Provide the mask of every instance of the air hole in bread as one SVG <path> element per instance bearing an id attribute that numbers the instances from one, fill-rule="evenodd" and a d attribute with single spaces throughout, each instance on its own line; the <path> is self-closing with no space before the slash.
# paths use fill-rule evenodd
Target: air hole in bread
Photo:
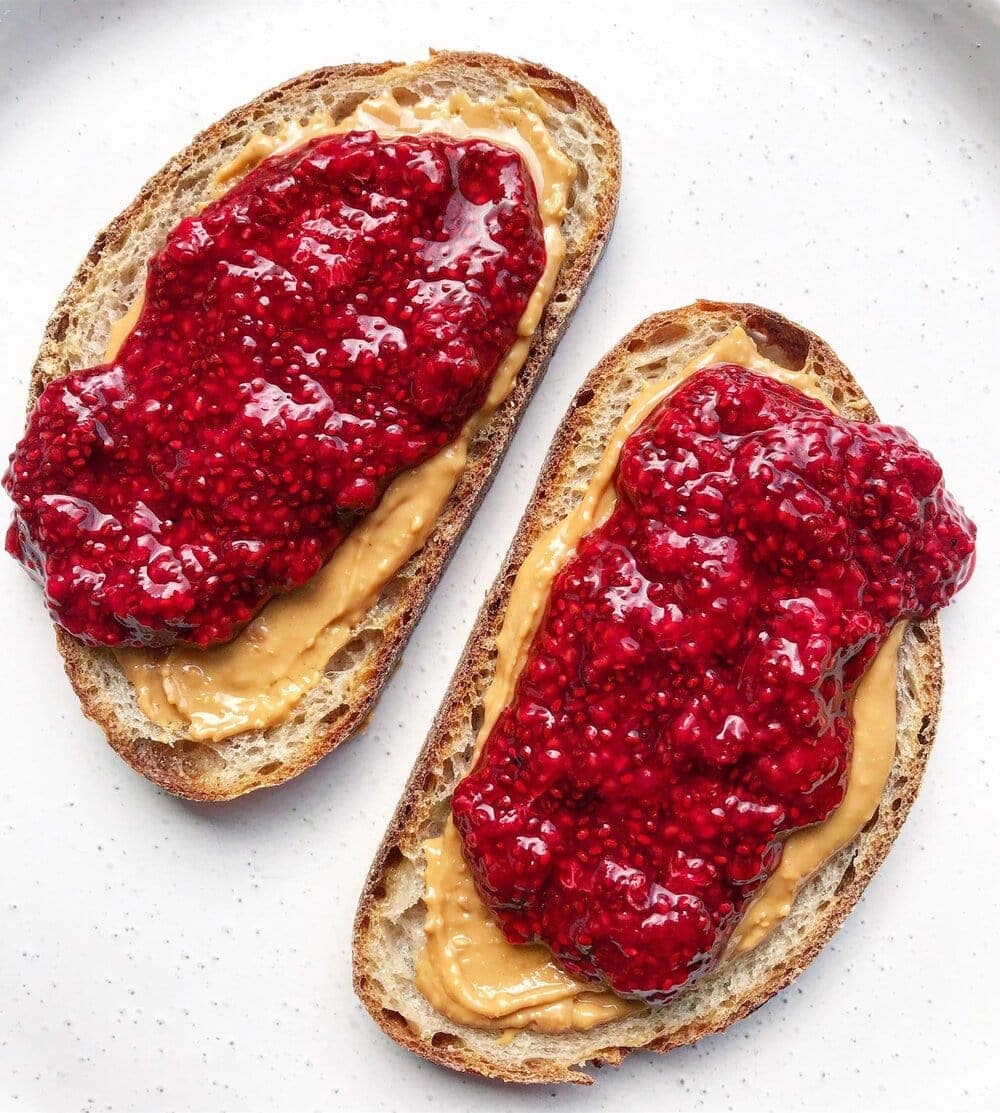
<path id="1" fill-rule="evenodd" d="M 402 1028 L 406 1030 L 409 1026 L 404 1016 L 400 1013 L 394 1010 L 383 1007 L 381 1010 L 381 1015 L 383 1020 L 388 1027 L 397 1029 Z"/>
<path id="2" fill-rule="evenodd" d="M 392 846 L 387 853 L 383 864 L 379 871 L 379 879 L 371 894 L 373 900 L 380 901 L 384 899 L 387 891 L 386 882 L 389 877 L 399 866 L 404 860 L 404 856 L 398 846 Z"/>
<path id="3" fill-rule="evenodd" d="M 430 1041 L 433 1047 L 446 1049 L 455 1048 L 460 1048 L 465 1046 L 465 1042 L 461 1037 L 447 1032 L 439 1031 L 434 1034 Z"/>
<path id="4" fill-rule="evenodd" d="M 856 873 L 853 860 L 848 866 L 837 886 L 836 892 L 840 893 L 854 883 Z"/>
<path id="5" fill-rule="evenodd" d="M 594 396 L 594 391 L 590 389 L 585 389 L 578 393 L 574 401 L 574 407 L 579 408 L 588 405 L 592 400 Z"/>
<path id="6" fill-rule="evenodd" d="M 413 89 L 403 86 L 397 86 L 392 89 L 392 94 L 399 105 L 406 107 L 416 104 L 421 98 Z"/>
<path id="7" fill-rule="evenodd" d="M 928 640 L 928 636 L 923 627 L 919 624 L 911 624 L 910 629 L 910 633 L 915 640 L 922 644 L 926 644 Z"/>
<path id="8" fill-rule="evenodd" d="M 348 95 L 338 100 L 335 105 L 331 114 L 337 119 L 340 119 L 351 114 L 360 104 L 368 98 L 369 94 L 363 91 L 359 91 Z"/>
<path id="9" fill-rule="evenodd" d="M 137 280 L 139 268 L 137 260 L 123 268 L 120 275 L 119 282 L 122 287 L 129 287 Z"/>
<path id="10" fill-rule="evenodd" d="M 773 323 L 763 316 L 754 314 L 747 320 L 747 330 L 762 355 L 783 367 L 795 371 L 802 371 L 809 355 L 809 341 L 796 330 L 783 331 L 780 337 L 773 333 Z"/>
<path id="11" fill-rule="evenodd" d="M 257 772 L 259 776 L 266 776 L 277 771 L 283 767 L 283 761 L 275 760 L 258 767 Z"/>
<path id="12" fill-rule="evenodd" d="M 570 89 L 554 89 L 547 88 L 538 90 L 544 100 L 558 110 L 570 113 L 575 112 L 577 108 L 577 100 L 575 95 Z"/>
<path id="13" fill-rule="evenodd" d="M 438 784 L 451 784 L 455 778 L 455 763 L 453 757 L 445 757 L 436 770 L 435 779 Z"/>
<path id="14" fill-rule="evenodd" d="M 410 583 L 410 577 L 405 575 L 398 574 L 391 579 L 385 586 L 382 591 L 379 598 L 379 605 L 384 605 L 388 607 L 394 607 L 397 601 L 402 595 L 404 591 Z"/>
<path id="15" fill-rule="evenodd" d="M 325 714 L 320 721 L 324 724 L 330 725 L 337 722 L 345 715 L 349 708 L 346 703 L 341 703 L 331 711 Z"/>
<path id="16" fill-rule="evenodd" d="M 651 331 L 632 340 L 629 345 L 629 351 L 638 351 L 654 346 L 669 343 L 683 339 L 689 334 L 686 325 L 671 321 L 655 325 Z"/>
<path id="17" fill-rule="evenodd" d="M 876 826 L 879 820 L 881 808 L 877 807 L 871 818 L 867 822 L 862 829 L 862 833 L 866 833 Z"/>
<path id="18" fill-rule="evenodd" d="M 184 739 L 177 744 L 179 749 L 185 759 L 185 764 L 192 763 L 200 765 L 212 765 L 217 768 L 224 768 L 226 763 L 216 750 L 202 743 L 188 739 Z"/>
<path id="19" fill-rule="evenodd" d="M 376 648 L 381 641 L 383 636 L 381 631 L 370 628 L 358 633 L 331 658 L 326 667 L 327 675 L 354 669 L 366 656 Z"/>
<path id="20" fill-rule="evenodd" d="M 482 726 L 485 715 L 484 707 L 482 703 L 477 703 L 473 709 L 470 718 L 470 724 L 472 732 L 477 735 Z"/>
<path id="21" fill-rule="evenodd" d="M 929 744 L 930 740 L 927 733 L 931 725 L 931 719 L 929 715 L 923 715 L 920 728 L 918 732 L 918 740 L 923 744 Z"/>
<path id="22" fill-rule="evenodd" d="M 185 194 L 196 189 L 200 189 L 203 179 L 202 174 L 193 172 L 181 176 L 177 181 L 173 189 L 172 194 L 178 201 L 182 200 Z"/>
<path id="23" fill-rule="evenodd" d="M 589 181 L 589 175 L 584 165 L 580 164 L 578 168 L 577 176 L 575 182 L 575 189 L 580 190 L 585 189 Z"/>
<path id="24" fill-rule="evenodd" d="M 891 805 L 891 809 L 894 813 L 898 813 L 902 806 L 903 800 L 898 797 L 893 800 Z"/>

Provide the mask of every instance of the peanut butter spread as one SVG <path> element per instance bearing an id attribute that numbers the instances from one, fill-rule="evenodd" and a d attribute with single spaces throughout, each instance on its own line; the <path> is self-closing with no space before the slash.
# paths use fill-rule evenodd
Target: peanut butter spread
<path id="1" fill-rule="evenodd" d="M 824 822 L 794 833 L 785 841 L 779 866 L 747 909 L 729 942 L 727 957 L 741 955 L 755 948 L 767 938 L 790 912 L 799 886 L 841 848 L 851 843 L 874 813 L 885 787 L 895 756 L 897 719 L 895 700 L 898 650 L 907 624 L 901 622 L 893 629 L 859 683 L 854 700 L 854 739 L 846 792 L 842 803 Z"/>
<path id="2" fill-rule="evenodd" d="M 281 721 L 302 695 L 317 684 L 329 659 L 349 641 L 353 628 L 375 602 L 384 585 L 427 540 L 464 469 L 471 439 L 512 390 L 566 254 L 562 225 L 577 168 L 556 145 L 542 120 L 543 102 L 528 88 L 512 88 L 503 101 L 475 100 L 458 90 L 444 100 L 401 105 L 389 91 L 358 106 L 352 115 L 340 121 L 320 115 L 304 124 L 288 123 L 274 135 L 257 134 L 212 180 L 216 193 L 222 193 L 266 157 L 289 150 L 324 134 L 371 129 L 385 137 L 431 131 L 457 138 L 481 137 L 517 150 L 531 174 L 538 198 L 547 254 L 545 269 L 519 322 L 518 337 L 496 371 L 485 403 L 446 450 L 391 483 L 378 507 L 353 529 L 326 565 L 309 583 L 271 601 L 233 641 L 207 650 L 181 645 L 166 651 L 120 650 L 116 654 L 148 718 L 164 727 L 183 730 L 192 739 L 218 741 L 245 730 L 264 728 Z M 139 302 L 111 331 L 107 356 L 113 355 L 138 318 Z"/>
<path id="3" fill-rule="evenodd" d="M 450 816 L 440 837 L 425 841 L 425 945 L 416 962 L 417 987 L 437 1010 L 456 1022 L 501 1031 L 505 1039 L 523 1027 L 543 1032 L 582 1030 L 641 1011 L 642 1005 L 571 977 L 556 965 L 544 945 L 510 945 L 478 895 L 455 827 Z M 832 401 L 809 376 L 782 368 L 759 353 L 749 334 L 737 327 L 682 369 L 651 384 L 636 398 L 614 431 L 583 497 L 567 516 L 540 536 L 517 573 L 498 640 L 494 676 L 484 696 L 484 719 L 476 741 L 473 762 L 510 698 L 544 612 L 552 580 L 582 538 L 609 517 L 615 502 L 614 477 L 624 441 L 668 395 L 697 370 L 728 361 L 777 378 L 832 407 Z M 905 624 L 898 625 L 886 641 L 857 688 L 854 706 L 855 727 L 853 751 L 845 797 L 835 812 L 821 824 L 794 833 L 786 840 L 779 869 L 763 886 L 731 938 L 726 960 L 744 953 L 763 943 L 789 913 L 798 888 L 838 851 L 851 842 L 875 811 L 894 759 L 896 728 L 896 659 Z"/>

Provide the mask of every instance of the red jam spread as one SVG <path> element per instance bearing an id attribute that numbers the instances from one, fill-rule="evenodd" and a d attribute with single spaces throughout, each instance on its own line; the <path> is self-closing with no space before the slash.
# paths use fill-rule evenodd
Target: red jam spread
<path id="1" fill-rule="evenodd" d="M 16 504 L 6 548 L 42 583 L 53 618 L 88 644 L 155 646 L 183 640 L 202 646 L 230 639 L 270 597 L 312 578 L 360 515 L 371 510 L 392 478 L 440 451 L 479 407 L 545 265 L 546 253 L 534 186 L 517 152 L 488 142 L 423 135 L 384 141 L 368 131 L 325 137 L 263 163 L 220 199 L 180 222 L 149 265 L 144 304 L 137 325 L 112 361 L 51 383 L 39 398 L 3 483 Z"/>
<path id="2" fill-rule="evenodd" d="M 904 617 L 926 617 L 949 601 L 972 571 L 975 529 L 943 487 L 940 466 L 901 428 L 845 421 L 795 389 L 731 364 L 699 372 L 667 399 L 624 444 L 617 479 L 618 501 L 607 522 L 590 533 L 559 572 L 511 703 L 497 720 L 475 768 L 454 793 L 453 814 L 480 892 L 511 942 L 543 941 L 568 972 L 654 1002 L 663 1000 L 717 963 L 745 907 L 780 862 L 782 834 L 825 819 L 844 796 L 851 749 L 853 690 L 892 625 Z"/>

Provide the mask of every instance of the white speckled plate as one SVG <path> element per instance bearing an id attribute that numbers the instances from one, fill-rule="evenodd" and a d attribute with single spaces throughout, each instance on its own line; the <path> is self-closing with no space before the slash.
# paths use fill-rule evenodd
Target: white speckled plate
<path id="1" fill-rule="evenodd" d="M 20 431 L 27 375 L 46 315 L 96 232 L 198 128 L 281 79 L 326 62 L 420 56 L 428 45 L 474 47 L 536 58 L 583 81 L 606 101 L 622 132 L 626 170 L 619 222 L 605 261 L 527 416 L 501 475 L 427 613 L 365 736 L 286 787 L 217 809 L 185 805 L 158 792 L 124 766 L 77 710 L 34 588 L 11 560 L 0 561 L 7 638 L 0 697 L 6 729 L 0 829 L 0 1109 L 347 1109 L 841 1109 L 998 1108 L 996 950 L 999 760 L 993 660 L 998 634 L 997 389 L 1000 304 L 1000 6 L 984 2 L 629 2 L 507 0 L 476 4 L 241 0 L 17 3 L 0 7 L 0 303 L 4 310 L 2 445 L 11 448 Z M 507 1091 L 427 1066 L 384 1039 L 351 996 L 348 951 L 354 903 L 369 861 L 528 494 L 546 445 L 575 386 L 600 355 L 645 314 L 702 296 L 761 301 L 826 336 L 857 375 L 884 417 L 903 423 L 934 451 L 981 530 L 980 570 L 943 622 L 948 676 L 944 713 L 924 792 L 894 852 L 836 941 L 792 988 L 728 1033 L 666 1058 L 637 1057 L 587 1091 Z"/>

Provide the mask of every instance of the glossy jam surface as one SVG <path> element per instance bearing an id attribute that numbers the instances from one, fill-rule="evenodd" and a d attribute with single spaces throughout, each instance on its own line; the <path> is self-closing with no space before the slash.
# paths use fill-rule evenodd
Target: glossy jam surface
<path id="1" fill-rule="evenodd" d="M 619 466 L 616 507 L 606 522 L 587 536 L 559 573 L 512 701 L 496 722 L 475 768 L 454 793 L 453 814 L 480 892 L 512 942 L 543 941 L 566 970 L 624 993 L 661 1001 L 717 962 L 745 906 L 780 861 L 779 835 L 826 818 L 844 796 L 851 740 L 850 694 L 891 626 L 903 616 L 926 616 L 946 603 L 968 577 L 973 561 L 974 528 L 943 488 L 939 465 L 901 429 L 844 421 L 798 391 L 745 369 L 724 364 L 699 372 L 658 408 L 625 444 Z"/>
<path id="2" fill-rule="evenodd" d="M 518 153 L 488 142 L 423 135 L 386 141 L 364 131 L 321 138 L 289 154 L 268 159 L 219 200 L 179 224 L 150 264 L 142 316 L 113 361 L 54 382 L 42 393 L 4 481 L 16 507 L 6 546 L 43 584 L 51 614 L 61 625 L 91 644 L 160 645 L 183 639 L 202 646 L 231 638 L 272 595 L 309 580 L 356 521 L 376 504 L 390 480 L 446 446 L 481 403 L 545 265 L 545 247 L 534 187 Z"/>

